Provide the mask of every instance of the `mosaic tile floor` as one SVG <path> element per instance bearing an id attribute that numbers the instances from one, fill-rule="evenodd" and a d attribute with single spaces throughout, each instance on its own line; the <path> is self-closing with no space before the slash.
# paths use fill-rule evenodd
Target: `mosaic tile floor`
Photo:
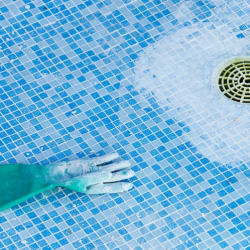
<path id="1" fill-rule="evenodd" d="M 232 57 L 250 56 L 250 0 L 209 0 L 114 0 L 1 0 L 0 8 L 0 164 L 19 162 L 46 165 L 52 162 L 98 156 L 117 151 L 123 159 L 130 160 L 136 175 L 131 180 L 135 187 L 128 193 L 107 195 L 86 195 L 59 188 L 44 192 L 19 205 L 0 213 L 0 249 L 38 249 L 47 250 L 54 249 L 143 250 L 224 249 L 229 250 L 250 249 L 250 179 L 250 159 L 249 106 L 235 103 L 223 97 L 212 80 L 214 70 L 224 61 Z"/>

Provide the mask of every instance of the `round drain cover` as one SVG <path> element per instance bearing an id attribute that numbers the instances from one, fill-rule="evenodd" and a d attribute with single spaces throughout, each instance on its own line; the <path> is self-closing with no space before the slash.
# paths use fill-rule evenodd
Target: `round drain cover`
<path id="1" fill-rule="evenodd" d="M 250 58 L 249 56 L 248 60 L 237 59 L 231 60 L 231 63 L 227 64 L 222 70 L 220 67 L 220 73 L 217 75 L 218 79 L 217 77 L 218 86 L 223 95 L 232 100 L 239 103 L 250 103 Z"/>

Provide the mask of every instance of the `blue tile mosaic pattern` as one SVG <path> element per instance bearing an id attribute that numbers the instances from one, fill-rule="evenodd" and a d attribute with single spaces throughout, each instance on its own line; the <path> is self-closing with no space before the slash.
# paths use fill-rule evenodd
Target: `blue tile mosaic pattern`
<path id="1" fill-rule="evenodd" d="M 206 154 L 206 150 L 200 149 L 195 143 L 192 132 L 196 123 L 187 123 L 187 117 L 197 118 L 191 107 L 189 115 L 179 120 L 181 106 L 176 109 L 170 99 L 177 93 L 173 86 L 156 89 L 166 81 L 175 82 L 177 86 L 186 80 L 181 72 L 189 72 L 189 77 L 199 76 L 200 82 L 209 83 L 212 69 L 227 57 L 238 55 L 249 55 L 250 1 L 170 0 L 106 0 L 102 1 L 96 0 L 2 0 L 0 7 L 0 164 L 14 162 L 49 164 L 53 162 L 102 155 L 116 151 L 125 159 L 132 162 L 136 176 L 131 179 L 136 188 L 124 194 L 100 195 L 86 195 L 59 188 L 42 193 L 17 206 L 0 213 L 0 249 L 58 249 L 139 250 L 228 249 L 250 249 L 250 180 L 249 165 L 246 161 L 232 165 L 224 150 L 217 151 L 225 154 L 216 158 Z M 244 146 L 236 144 L 236 160 L 245 159 L 240 149 Z M 167 78 L 160 78 L 157 72 L 162 69 Z M 170 61 L 168 65 L 163 61 L 161 54 Z M 222 162 L 216 160 L 221 157 Z"/>

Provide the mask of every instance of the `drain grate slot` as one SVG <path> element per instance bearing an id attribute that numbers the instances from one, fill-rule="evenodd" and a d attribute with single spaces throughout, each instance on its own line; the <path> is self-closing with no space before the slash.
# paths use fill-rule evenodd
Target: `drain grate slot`
<path id="1" fill-rule="evenodd" d="M 225 96 L 230 99 L 237 102 L 242 103 L 250 103 L 250 60 L 239 60 L 241 61 L 234 62 L 228 65 L 223 69 L 219 75 L 218 82 L 219 88 L 222 93 Z"/>

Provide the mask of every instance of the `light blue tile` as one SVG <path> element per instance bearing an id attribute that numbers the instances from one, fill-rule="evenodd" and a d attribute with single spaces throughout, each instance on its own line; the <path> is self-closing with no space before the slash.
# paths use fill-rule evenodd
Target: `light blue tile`
<path id="1" fill-rule="evenodd" d="M 132 178 L 135 188 L 128 193 L 123 194 L 87 196 L 64 189 L 48 191 L 0 214 L 0 249 L 8 249 L 125 249 L 232 249 L 249 248 L 249 227 L 248 194 L 249 188 L 248 123 L 245 119 L 249 110 L 248 106 L 241 107 L 231 103 L 223 104 L 218 93 L 211 91 L 211 75 L 218 64 L 231 56 L 249 56 L 249 7 L 247 2 L 186 1 L 174 0 L 170 1 L 146 0 L 135 1 L 125 0 L 116 1 L 104 0 L 87 1 L 73 0 L 14 1 L 6 0 L 0 2 L 0 63 L 0 154 L 1 164 L 18 162 L 47 164 L 56 161 L 93 156 L 92 151 L 102 155 L 116 150 L 124 159 L 130 159 L 136 176 Z M 25 232 L 28 228 L 29 236 Z"/>

